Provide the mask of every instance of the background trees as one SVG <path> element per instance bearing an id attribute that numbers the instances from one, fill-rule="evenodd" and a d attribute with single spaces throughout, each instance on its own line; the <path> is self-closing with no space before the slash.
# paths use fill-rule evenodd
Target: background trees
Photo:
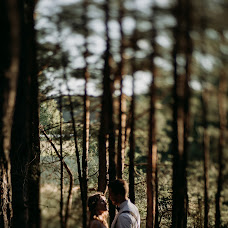
<path id="1" fill-rule="evenodd" d="M 146 226 L 146 215 L 155 222 L 148 221 L 148 227 L 201 227 L 213 227 L 215 223 L 215 194 L 216 194 L 219 162 L 217 158 L 219 137 L 219 114 L 218 103 L 219 80 L 227 53 L 227 33 L 221 15 L 225 18 L 227 7 L 223 2 L 203 1 L 169 1 L 93 1 L 78 1 L 74 3 L 60 3 L 54 10 L 43 12 L 42 4 L 51 4 L 41 0 L 37 13 L 37 24 L 39 47 L 40 90 L 45 97 L 55 99 L 60 95 L 59 90 L 63 96 L 63 114 L 66 138 L 63 142 L 63 158 L 69 164 L 75 177 L 75 188 L 73 198 L 72 215 L 69 226 L 73 225 L 78 218 L 73 212 L 81 204 L 78 197 L 78 164 L 72 161 L 71 146 L 73 132 L 67 127 L 71 121 L 68 102 L 66 96 L 65 81 L 59 67 L 61 63 L 61 53 L 68 57 L 65 70 L 73 106 L 74 121 L 76 125 L 80 164 L 87 161 L 88 173 L 88 194 L 98 189 L 104 193 L 108 182 L 118 176 L 122 176 L 130 182 L 130 197 L 138 205 L 142 218 L 142 227 Z M 220 206 L 221 212 L 220 216 L 223 226 L 226 222 L 226 180 L 222 178 L 223 187 Z M 86 113 L 90 112 L 90 125 L 88 159 L 85 159 L 85 131 L 86 127 L 85 120 Z M 54 162 L 49 168 L 45 162 L 43 174 L 42 188 L 46 187 L 47 169 L 54 170 Z M 56 162 L 46 147 L 42 159 Z M 90 107 L 85 108 L 85 98 L 90 99 Z M 206 90 L 209 102 L 202 103 Z M 112 207 L 110 221 L 115 214 Z M 52 138 L 57 144 L 58 135 Z M 226 176 L 226 167 L 222 172 Z M 222 150 L 227 151 L 227 145 Z M 147 197 L 153 199 L 147 201 Z"/>
<path id="2" fill-rule="evenodd" d="M 0 86 L 0 121 L 1 151 L 0 164 L 1 208 L 0 221 L 6 227 L 10 225 L 13 210 L 12 227 L 19 223 L 29 227 L 40 227 L 39 203 L 44 227 L 86 227 L 87 212 L 86 207 L 87 195 L 97 190 L 105 192 L 109 181 L 121 176 L 130 181 L 130 197 L 139 208 L 142 219 L 142 227 L 227 227 L 227 171 L 227 110 L 226 67 L 228 37 L 226 28 L 227 6 L 225 2 L 219 1 L 171 1 L 114 1 L 83 0 L 59 2 L 40 0 L 34 15 L 34 1 L 1 1 L 1 24 L 4 32 L 1 37 Z M 39 124 L 44 128 L 48 140 L 40 133 L 41 143 L 39 143 Z M 34 26 L 33 16 L 36 16 L 37 44 L 37 59 Z M 37 75 L 39 80 L 40 114 L 40 122 L 38 116 L 38 94 Z M 110 203 L 110 222 L 113 218 L 116 210 Z M 39 158 L 41 158 L 41 183 L 39 186 Z M 39 202 L 39 188 L 41 193 L 41 198 Z M 42 153 L 39 157 L 40 145 Z"/>

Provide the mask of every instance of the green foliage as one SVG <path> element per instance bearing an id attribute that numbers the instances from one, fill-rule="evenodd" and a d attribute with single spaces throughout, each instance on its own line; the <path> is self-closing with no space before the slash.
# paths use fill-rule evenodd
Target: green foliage
<path id="1" fill-rule="evenodd" d="M 62 115 L 59 111 L 57 107 L 57 103 L 55 100 L 51 99 L 52 100 L 47 100 L 43 102 L 41 102 L 40 107 L 40 124 L 42 124 L 44 128 L 48 133 L 53 134 L 59 134 L 59 130 L 60 116 L 62 119 Z"/>

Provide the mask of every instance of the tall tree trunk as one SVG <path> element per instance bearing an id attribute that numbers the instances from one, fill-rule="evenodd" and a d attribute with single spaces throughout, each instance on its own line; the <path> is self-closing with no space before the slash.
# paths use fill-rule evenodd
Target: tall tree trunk
<path id="1" fill-rule="evenodd" d="M 134 19 L 136 24 L 135 27 L 132 40 L 132 45 L 134 52 L 134 56 L 131 63 L 132 73 L 132 96 L 130 110 L 130 116 L 131 114 L 130 123 L 130 137 L 129 142 L 130 140 L 129 160 L 129 197 L 131 201 L 131 202 L 135 203 L 135 163 L 135 114 L 135 82 L 136 62 L 136 53 L 137 49 L 138 33 L 138 21 L 137 10 L 135 10 L 134 15 Z M 129 127 L 127 122 L 126 126 L 126 130 Z M 125 139 L 127 138 L 127 134 L 126 133 Z"/>
<path id="2" fill-rule="evenodd" d="M 124 15 L 124 10 L 123 1 L 119 0 L 119 14 L 118 19 L 120 31 L 120 58 L 121 56 L 120 62 L 118 66 L 118 73 L 117 77 L 120 85 L 119 108 L 119 128 L 118 141 L 117 162 L 117 177 L 122 179 L 124 166 L 125 148 L 125 136 L 126 118 L 126 114 L 124 113 L 124 109 L 126 109 L 125 104 L 124 96 L 123 91 L 123 76 L 124 60 L 123 56 L 124 52 L 124 37 L 122 21 Z"/>
<path id="3" fill-rule="evenodd" d="M 223 186 L 224 173 L 223 175 L 225 163 L 224 165 L 224 157 L 223 152 L 226 142 L 226 140 L 225 135 L 227 122 L 226 117 L 227 115 L 226 110 L 227 110 L 226 106 L 227 100 L 226 102 L 227 86 L 227 77 L 224 69 L 221 73 L 219 85 L 218 103 L 219 109 L 219 125 L 220 131 L 218 149 L 218 159 L 219 171 L 218 176 L 217 183 L 216 202 L 215 226 L 217 228 L 221 227 L 221 193 Z"/>
<path id="4" fill-rule="evenodd" d="M 134 169 L 135 157 L 135 57 L 132 62 L 132 96 L 130 112 L 131 114 L 131 118 L 130 129 L 131 127 L 130 136 L 130 141 L 129 160 L 129 197 L 132 203 L 135 203 L 135 173 Z M 136 47 L 133 49 L 136 50 Z M 136 35 L 137 34 L 133 35 L 136 36 Z M 135 41 L 134 43 L 136 43 Z"/>
<path id="5" fill-rule="evenodd" d="M 89 112 L 90 105 L 90 101 L 87 92 L 87 86 L 90 75 L 89 75 L 87 58 L 88 54 L 88 46 L 87 42 L 88 32 L 87 25 L 88 21 L 87 14 L 88 3 L 87 0 L 84 0 L 84 11 L 83 18 L 85 34 L 85 46 L 84 59 L 85 63 L 84 74 L 85 81 L 84 98 L 84 112 L 83 139 L 83 149 L 82 166 L 82 170 L 83 200 L 83 228 L 87 228 L 87 193 L 88 189 L 87 185 L 88 173 L 88 167 L 87 163 L 88 159 L 89 143 L 89 137 L 90 117 L 90 110 Z"/>
<path id="6" fill-rule="evenodd" d="M 107 149 L 113 148 L 113 134 L 112 129 L 114 128 L 110 125 L 112 121 L 112 104 L 113 106 L 112 97 L 113 85 L 110 76 L 110 66 L 109 64 L 111 56 L 110 55 L 110 46 L 109 29 L 108 25 L 109 19 L 109 0 L 107 0 L 104 6 L 105 13 L 106 45 L 106 49 L 104 54 L 104 58 L 103 81 L 103 88 L 102 103 L 101 118 L 101 122 L 99 134 L 99 168 L 98 187 L 98 191 L 105 192 L 107 185 Z M 109 150 L 109 159 L 111 159 L 111 164 L 109 164 L 109 172 L 110 170 L 110 165 L 114 163 L 113 158 L 110 158 L 110 152 L 113 157 L 113 150 L 111 153 Z M 115 170 L 111 170 L 111 172 L 115 172 Z M 113 176 L 113 173 L 110 175 Z M 115 146 L 115 139 L 114 144 Z"/>
<path id="7" fill-rule="evenodd" d="M 12 198 L 11 175 L 10 150 L 11 150 L 11 130 L 12 126 L 16 95 L 18 78 L 19 73 L 20 45 L 20 31 L 21 29 L 19 21 L 20 21 L 20 10 L 18 5 L 18 1 L 12 0 L 4 0 L 0 2 L 0 25 L 4 32 L 0 37 L 0 47 L 1 51 L 0 56 L 0 143 L 0 178 L 0 212 L 1 210 L 0 219 L 0 227 L 4 227 L 7 228 L 11 226 L 11 220 L 13 215 L 12 206 Z"/>
<path id="8" fill-rule="evenodd" d="M 149 228 L 153 228 L 158 227 L 158 211 L 157 198 L 158 194 L 157 192 L 158 188 L 157 175 L 157 149 L 156 136 L 155 113 L 155 90 L 156 70 L 154 62 L 154 59 L 157 53 L 155 40 L 156 38 L 156 31 L 155 27 L 153 27 L 152 34 L 152 39 L 151 44 L 153 49 L 153 53 L 151 55 L 151 61 L 152 59 L 151 68 L 152 80 L 150 90 L 150 104 L 149 127 L 149 139 L 148 146 L 149 144 L 148 151 L 147 184 L 147 216 L 146 227 Z M 152 23 L 154 22 L 152 16 Z"/>
<path id="9" fill-rule="evenodd" d="M 177 12 L 177 25 L 174 32 L 175 40 L 175 44 L 173 52 L 174 68 L 174 92 L 173 121 L 173 181 L 173 199 L 172 222 L 172 228 L 181 228 L 187 226 L 187 210 L 188 206 L 187 187 L 186 169 L 187 165 L 187 156 L 189 125 L 189 88 L 188 84 L 190 75 L 191 58 L 192 48 L 191 40 L 189 35 L 191 22 L 190 15 L 191 10 L 189 1 L 184 0 L 179 0 L 176 12 Z M 186 62 L 185 67 L 185 75 L 178 75 L 178 70 L 179 66 L 177 62 L 178 55 L 184 53 Z M 185 45 L 180 46 L 180 40 L 183 40 Z"/>
<path id="10" fill-rule="evenodd" d="M 100 191 L 105 192 L 107 185 L 107 154 L 108 156 L 108 167 L 109 181 L 115 180 L 116 176 L 116 165 L 115 142 L 115 133 L 113 119 L 113 100 L 112 96 L 113 92 L 113 82 L 110 77 L 111 72 L 110 67 L 110 62 L 111 58 L 110 53 L 110 44 L 109 29 L 108 25 L 109 21 L 109 6 L 110 2 L 108 0 L 104 3 L 105 19 L 105 29 L 106 49 L 104 55 L 103 83 L 102 107 L 101 114 L 101 122 L 99 134 L 99 166 L 98 189 Z M 109 208 L 110 224 L 113 220 L 115 215 L 115 206 L 109 200 Z"/>
<path id="11" fill-rule="evenodd" d="M 155 99 L 154 88 L 155 90 L 154 83 L 155 77 L 153 74 L 153 80 L 151 87 L 151 101 L 150 103 L 151 107 L 149 124 L 149 149 L 148 158 L 147 179 L 147 223 L 146 227 L 148 228 L 152 228 L 156 227 L 156 216 L 158 216 L 156 209 L 156 205 L 157 199 L 156 200 L 157 194 L 157 150 L 155 134 Z"/>
<path id="12" fill-rule="evenodd" d="M 208 175 L 209 159 L 209 137 L 207 127 L 207 114 L 208 96 L 208 92 L 204 90 L 202 92 L 202 100 L 203 118 L 203 124 L 204 128 L 203 137 L 203 153 L 204 171 L 204 228 L 208 228 L 208 220 L 209 208 L 208 195 L 209 179 Z"/>
<path id="13" fill-rule="evenodd" d="M 204 228 L 208 228 L 209 224 L 208 218 L 209 212 L 208 192 L 209 184 L 209 176 L 208 172 L 209 166 L 209 150 L 210 140 L 207 128 L 208 128 L 208 122 L 207 118 L 208 108 L 208 100 L 209 92 L 206 87 L 205 89 L 204 82 L 206 81 L 206 77 L 204 76 L 203 75 L 202 89 L 203 87 L 201 100 L 202 104 L 202 113 L 203 129 L 204 127 L 203 134 L 203 165 L 204 171 L 203 175 L 204 181 Z M 205 34 L 204 36 L 206 25 L 206 18 L 205 14 L 202 14 L 200 22 L 201 39 L 205 41 Z M 203 0 L 201 2 L 201 6 L 199 7 L 203 8 L 206 7 L 206 2 L 207 1 Z M 204 42 L 201 47 L 201 52 L 205 54 L 205 47 Z"/>
<path id="14" fill-rule="evenodd" d="M 16 228 L 19 224 L 23 227 L 40 227 L 39 193 L 39 181 L 40 177 L 39 166 L 40 159 L 39 136 L 39 118 L 38 87 L 36 61 L 36 55 L 35 38 L 33 12 L 34 12 L 34 1 L 27 3 L 23 1 L 19 1 L 19 5 L 21 13 L 20 21 L 22 30 L 20 40 L 21 44 L 20 61 L 20 69 L 16 101 L 12 132 L 11 145 L 11 161 L 12 167 L 11 171 L 12 179 L 12 189 L 13 209 L 14 213 L 12 226 Z"/>
<path id="15" fill-rule="evenodd" d="M 110 96 L 109 111 L 109 143 L 108 147 L 109 157 L 109 166 L 108 170 L 109 178 L 109 182 L 110 182 L 116 179 L 116 162 L 115 143 L 115 131 L 113 119 L 112 117 L 113 113 L 113 109 L 112 96 Z M 109 199 L 109 212 L 110 224 L 111 224 L 115 216 L 115 207 Z M 112 93 L 112 87 L 111 89 L 111 95 Z"/>
<path id="16" fill-rule="evenodd" d="M 180 92 L 183 93 L 184 83 L 182 79 L 181 81 L 177 74 L 176 50 L 175 49 L 174 58 L 174 98 L 173 121 L 173 177 L 173 198 L 172 221 L 172 228 L 181 228 L 186 227 L 183 220 L 185 216 L 185 183 L 186 179 L 185 172 L 184 159 L 183 155 L 184 151 L 184 141 L 183 137 L 184 129 L 184 120 L 183 122 L 184 117 L 183 104 L 180 103 L 181 97 L 183 100 L 183 94 L 180 94 Z M 178 90 L 179 87 L 179 92 Z"/>

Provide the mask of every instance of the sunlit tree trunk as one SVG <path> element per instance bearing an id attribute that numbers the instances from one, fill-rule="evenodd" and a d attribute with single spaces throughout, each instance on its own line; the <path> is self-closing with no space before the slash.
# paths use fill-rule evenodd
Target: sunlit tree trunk
<path id="1" fill-rule="evenodd" d="M 89 76 L 88 65 L 87 61 L 88 51 L 88 46 L 87 41 L 88 35 L 87 22 L 88 24 L 87 12 L 88 4 L 87 0 L 84 0 L 84 8 L 83 21 L 85 25 L 84 27 L 85 33 L 85 46 L 84 59 L 85 63 L 84 74 L 85 81 L 84 98 L 84 118 L 83 123 L 84 121 L 83 130 L 83 147 L 82 168 L 82 172 L 83 200 L 83 228 L 87 228 L 87 193 L 88 189 L 87 185 L 88 173 L 88 164 L 87 166 L 88 161 L 89 141 L 89 137 L 90 117 L 90 110 L 89 112 L 90 105 L 90 101 L 87 92 L 87 87 Z"/>
<path id="2" fill-rule="evenodd" d="M 0 24 L 3 32 L 0 37 L 0 47 L 1 51 L 0 56 L 0 143 L 0 178 L 0 227 L 7 228 L 11 226 L 11 220 L 13 215 L 12 206 L 12 198 L 11 175 L 10 150 L 11 148 L 11 131 L 14 111 L 16 94 L 17 88 L 17 82 L 19 73 L 20 45 L 20 10 L 18 5 L 18 1 L 12 0 L 4 0 L 0 2 Z"/>
<path id="3" fill-rule="evenodd" d="M 226 110 L 227 110 L 226 104 L 227 102 L 226 98 L 227 90 L 227 76 L 225 70 L 222 70 L 219 83 L 218 99 L 219 117 L 219 129 L 220 131 L 218 149 L 218 160 L 219 170 L 217 182 L 217 190 L 215 198 L 216 198 L 216 206 L 215 223 L 215 227 L 217 228 L 221 227 L 221 203 L 222 205 L 221 198 L 221 192 L 223 188 L 224 176 L 224 167 L 225 165 L 223 159 L 224 161 L 224 153 L 223 151 L 226 144 L 226 138 L 225 134 L 226 130 L 227 120 L 226 118 L 227 114 Z"/>

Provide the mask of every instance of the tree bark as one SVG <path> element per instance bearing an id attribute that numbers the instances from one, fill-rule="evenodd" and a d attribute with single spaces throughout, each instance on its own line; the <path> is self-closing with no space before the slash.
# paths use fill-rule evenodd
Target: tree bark
<path id="1" fill-rule="evenodd" d="M 30 2 L 19 1 L 18 4 L 21 14 L 19 21 L 21 28 L 21 35 L 19 39 L 20 43 L 20 68 L 15 109 L 12 132 L 11 145 L 11 155 L 10 153 L 12 167 L 11 171 L 12 179 L 12 189 L 13 209 L 14 213 L 12 226 L 17 227 L 19 223 L 23 227 L 40 227 L 39 193 L 39 181 L 40 177 L 39 166 L 40 159 L 39 136 L 39 113 L 38 90 L 36 59 L 36 52 L 35 37 L 33 13 L 34 11 L 34 1 Z"/>
<path id="2" fill-rule="evenodd" d="M 21 27 L 19 22 L 20 20 L 20 10 L 18 5 L 18 1 L 12 0 L 6 1 L 4 0 L 0 2 L 0 25 L 4 32 L 0 37 L 0 45 L 1 49 L 0 58 L 0 143 L 0 187 L 0 211 L 2 212 L 0 216 L 0 227 L 4 227 L 7 228 L 11 226 L 11 220 L 13 215 L 12 206 L 12 197 L 11 174 L 11 164 L 10 160 L 11 140 L 11 133 L 14 111 L 16 95 L 19 70 L 20 48 L 20 35 Z"/>

